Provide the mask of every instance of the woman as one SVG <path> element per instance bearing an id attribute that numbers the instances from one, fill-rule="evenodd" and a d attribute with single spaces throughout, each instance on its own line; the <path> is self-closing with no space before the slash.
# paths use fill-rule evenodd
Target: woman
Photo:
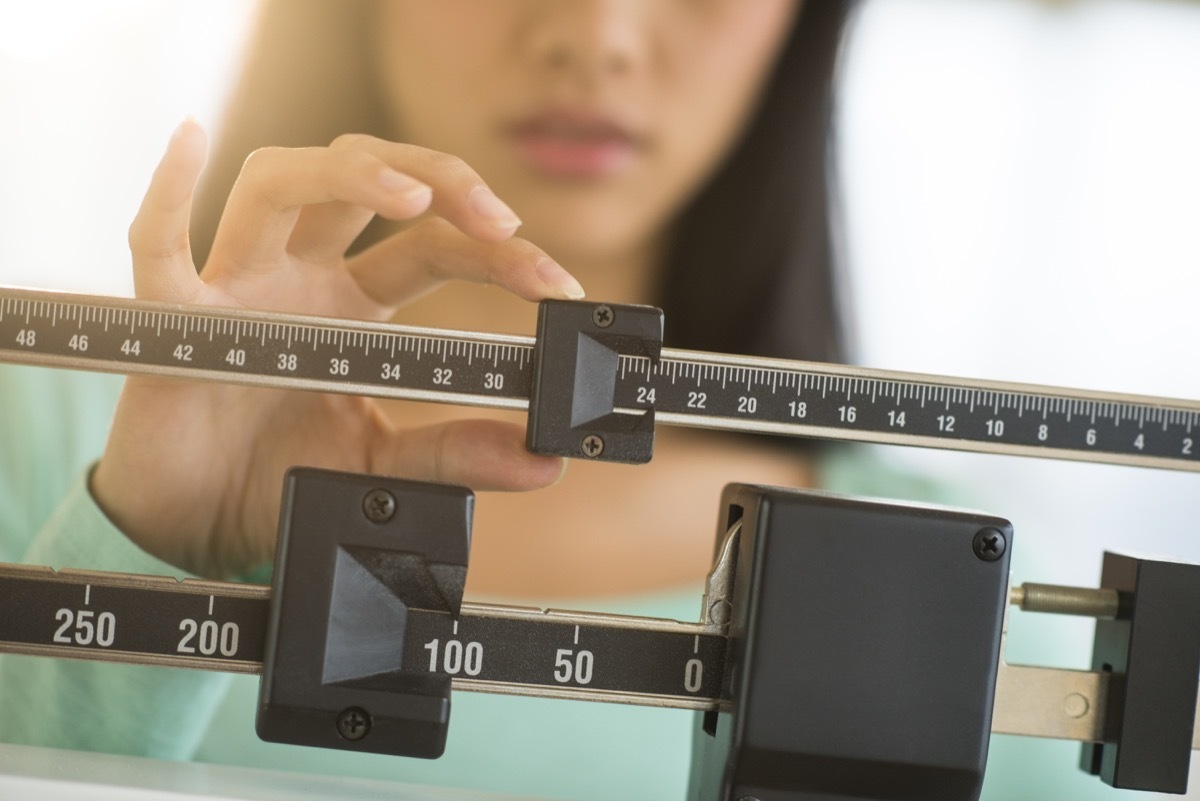
<path id="1" fill-rule="evenodd" d="M 826 147 L 834 66 L 850 2 L 675 0 L 656 2 L 390 2 L 354 4 L 287 1 L 268 5 L 199 209 L 195 264 L 187 246 L 191 194 L 203 161 L 203 134 L 186 123 L 172 141 L 129 235 L 139 297 L 492 330 L 529 330 L 531 299 L 577 297 L 659 303 L 666 311 L 668 345 L 823 360 L 838 357 L 826 192 Z M 611 609 L 694 619 L 701 578 L 709 566 L 718 489 L 731 479 L 801 486 L 816 478 L 806 451 L 711 434 L 660 431 L 654 463 L 642 469 L 576 463 L 560 481 L 561 463 L 523 453 L 519 420 L 464 421 L 456 409 L 132 378 L 125 385 L 108 443 L 87 490 L 80 481 L 50 524 L 12 558 L 128 571 L 247 575 L 270 559 L 282 470 L 295 463 L 457 481 L 481 489 L 552 488 L 530 495 L 481 495 L 467 597 Z M 21 688 L 4 700 L 7 739 L 391 777 L 568 798 L 667 797 L 682 795 L 692 719 L 685 713 L 457 694 L 446 759 L 425 763 L 308 752 L 252 742 L 253 683 L 227 690 L 222 677 L 6 658 L 0 686 Z M 482 280 L 510 291 L 456 284 L 417 303 L 413 299 L 449 276 Z M 357 239 L 373 216 L 383 221 Z"/>

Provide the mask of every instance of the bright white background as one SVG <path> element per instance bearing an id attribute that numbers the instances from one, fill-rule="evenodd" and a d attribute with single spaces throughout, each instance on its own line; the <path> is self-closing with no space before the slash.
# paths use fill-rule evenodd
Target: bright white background
<path id="1" fill-rule="evenodd" d="M 40 0 L 36 2 L 6 3 L 0 9 L 0 282 L 25 286 L 132 295 L 132 283 L 127 256 L 126 233 L 155 165 L 175 127 L 188 115 L 213 129 L 254 4 L 245 0 Z"/>
<path id="2" fill-rule="evenodd" d="M 857 361 L 883 368 L 1199 399 L 1200 294 L 1200 3 L 1141 0 L 1073 2 L 1002 0 L 876 0 L 865 7 L 846 64 L 840 164 L 844 183 L 852 311 L 860 336 Z M 1095 586 L 1102 549 L 1150 551 L 1200 562 L 1200 475 L 945 452 L 889 448 L 883 457 L 958 484 L 971 504 L 1012 519 L 1016 533 L 1013 579 Z M 1036 777 L 1029 798 L 1119 798 L 1123 795 L 1076 779 L 1074 746 L 998 738 L 989 769 Z M 1016 613 L 1010 618 L 1009 661 L 1088 668 L 1093 625 L 1087 622 Z M 1200 760 L 1193 759 L 1191 797 L 1200 798 Z"/>
<path id="3" fill-rule="evenodd" d="M 1195 356 L 1200 337 L 1200 37 L 1200 4 L 1179 2 L 1047 2 L 924 0 L 878 0 L 865 7 L 846 64 L 841 163 L 845 186 L 852 310 L 860 335 L 858 361 L 876 367 L 1200 399 L 1200 377 Z M 1094 584 L 1102 547 L 1145 549 L 1200 560 L 1200 477 L 1190 474 L 965 454 L 887 449 L 886 457 L 925 468 L 964 486 L 974 501 L 1013 520 L 1017 534 L 1017 580 Z M 1028 621 L 1027 616 L 1013 620 L 1014 638 Z"/>
<path id="4" fill-rule="evenodd" d="M 1200 320 L 1200 3 L 1162 0 L 872 0 L 866 3 L 847 54 L 840 130 L 849 298 L 857 333 L 856 361 L 874 367 L 1200 399 Z M 0 11 L 0 283 L 129 295 L 125 231 L 170 131 L 187 114 L 214 128 L 252 5 L 234 0 L 40 0 Z M 1103 548 L 1150 550 L 1200 562 L 1200 477 L 1190 474 L 891 448 L 882 457 L 959 485 L 971 504 L 1013 519 L 1017 533 L 1015 580 L 1094 584 Z M 1012 660 L 1086 667 L 1090 646 L 1090 625 L 1014 615 L 1011 633 Z M 1074 747 L 1037 751 L 1061 766 L 1073 761 Z M 1098 785 L 1086 784 L 1077 792 L 1103 798 Z"/>

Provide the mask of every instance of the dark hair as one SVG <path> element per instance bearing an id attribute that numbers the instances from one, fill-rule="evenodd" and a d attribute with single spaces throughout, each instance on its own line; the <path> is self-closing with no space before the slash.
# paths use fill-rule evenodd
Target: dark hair
<path id="1" fill-rule="evenodd" d="M 734 150 L 678 218 L 654 302 L 665 310 L 667 344 L 675 347 L 813 360 L 838 360 L 842 356 L 834 274 L 833 230 L 830 220 L 830 132 L 833 113 L 833 81 L 843 31 L 855 0 L 807 0 L 802 6 L 752 120 Z M 369 33 L 370 14 L 347 13 L 346 3 L 327 0 L 272 0 L 262 7 L 243 72 L 225 114 L 223 130 L 196 204 L 192 240 L 198 264 L 206 258 L 225 199 L 245 157 L 258 147 L 325 145 L 342 132 L 362 132 L 387 137 L 389 127 L 375 80 Z M 374 232 L 369 228 L 362 241 L 370 241 Z"/>
<path id="2" fill-rule="evenodd" d="M 677 347 L 820 361 L 837 361 L 843 357 L 835 278 L 835 231 L 831 221 L 833 88 L 840 47 L 854 0 L 806 0 L 749 127 L 729 157 L 680 217 L 660 285 L 659 302 L 664 308 L 668 340 Z"/>

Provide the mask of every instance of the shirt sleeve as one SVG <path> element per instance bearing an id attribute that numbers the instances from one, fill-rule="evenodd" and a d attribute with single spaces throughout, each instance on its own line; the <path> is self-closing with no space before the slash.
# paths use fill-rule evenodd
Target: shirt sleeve
<path id="1" fill-rule="evenodd" d="M 115 376 L 0 364 L 0 560 L 62 568 L 68 567 L 182 577 L 178 570 L 142 551 L 106 518 L 87 489 L 88 467 L 101 453 L 121 381 Z M 113 664 L 0 654 L 0 741 L 179 758 L 193 754 L 231 677 L 198 671 Z M 20 614 L 20 610 L 4 609 L 0 614 Z"/>
<path id="2" fill-rule="evenodd" d="M 16 743 L 181 759 L 191 758 L 208 729 L 214 711 L 227 690 L 230 676 L 190 670 L 11 655 L 4 655 L 0 662 L 0 740 Z M 72 567 L 156 575 L 177 575 L 178 571 L 138 548 L 109 522 L 87 491 L 86 473 L 80 475 L 48 522 L 32 541 L 23 561 L 57 568 Z"/>

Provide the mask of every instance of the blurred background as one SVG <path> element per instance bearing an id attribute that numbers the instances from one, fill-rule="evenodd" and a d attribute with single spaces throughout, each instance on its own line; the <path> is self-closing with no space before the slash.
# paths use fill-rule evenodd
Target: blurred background
<path id="1" fill-rule="evenodd" d="M 1200 3 L 1177 0 L 866 0 L 845 54 L 838 139 L 845 238 L 845 301 L 855 334 L 854 361 L 878 368 L 1200 399 L 1195 353 L 1200 335 Z M 124 235 L 171 130 L 187 115 L 214 130 L 254 8 L 245 0 L 46 0 L 4 7 L 0 20 L 0 284 L 132 295 Z M 1017 532 L 1013 580 L 1093 585 L 1103 549 L 1149 551 L 1200 562 L 1200 475 L 898 448 L 879 448 L 879 457 L 947 483 L 965 503 L 1010 518 Z M 1075 745 L 995 738 L 990 772 L 1019 770 L 1032 777 L 1027 799 L 1127 798 L 1077 774 Z M 1010 621 L 1009 661 L 1077 667 L 1090 664 L 1091 623 L 1014 613 Z M 1200 761 L 1193 761 L 1193 798 L 1200 798 Z"/>
<path id="2" fill-rule="evenodd" d="M 840 138 L 850 311 L 859 335 L 856 361 L 880 368 L 1200 399 L 1200 331 L 1200 3 L 1145 0 L 972 0 L 869 0 L 864 7 L 845 62 Z M 880 448 L 881 457 L 955 485 L 964 503 L 1007 517 L 1015 524 L 1014 580 L 1095 586 L 1103 550 L 1151 552 L 1200 562 L 1200 475 L 928 450 Z M 1094 799 L 1127 797 L 1078 773 L 1076 745 L 995 736 L 988 774 L 1017 770 L 1030 777 L 1028 799 Z M 1089 668 L 1092 622 L 1013 612 L 1009 621 L 1009 662 Z M 1190 798 L 1200 798 L 1200 760 L 1193 758 Z"/>

